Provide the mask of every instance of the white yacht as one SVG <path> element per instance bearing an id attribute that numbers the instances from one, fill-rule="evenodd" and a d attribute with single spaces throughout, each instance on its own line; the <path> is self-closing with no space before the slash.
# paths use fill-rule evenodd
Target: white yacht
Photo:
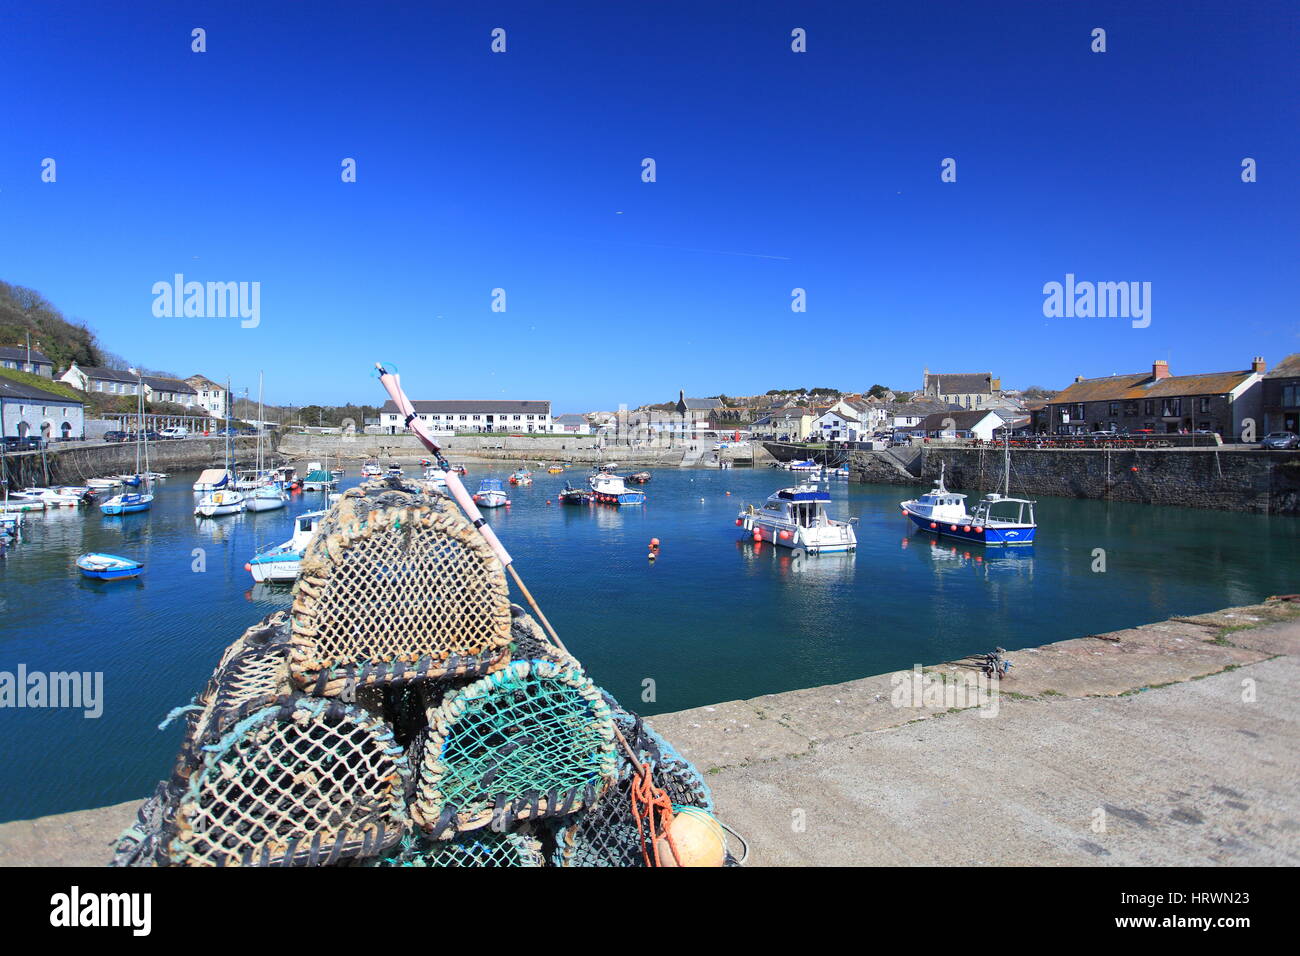
<path id="1" fill-rule="evenodd" d="M 326 511 L 315 511 L 299 515 L 295 518 L 293 535 L 289 540 L 279 545 L 259 551 L 246 566 L 256 582 L 294 581 L 299 573 L 301 557 Z"/>
<path id="2" fill-rule="evenodd" d="M 832 496 L 813 485 L 801 484 L 774 492 L 761 508 L 747 507 L 735 520 L 755 541 L 768 541 L 783 547 L 802 549 L 810 554 L 852 551 L 856 549 L 855 519 L 844 521 L 829 518 L 825 509 Z"/>

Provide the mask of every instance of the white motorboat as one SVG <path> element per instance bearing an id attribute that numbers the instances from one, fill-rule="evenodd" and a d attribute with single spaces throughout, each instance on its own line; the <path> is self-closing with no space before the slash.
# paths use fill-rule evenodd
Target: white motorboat
<path id="1" fill-rule="evenodd" d="M 295 519 L 293 535 L 289 540 L 273 547 L 260 550 L 245 567 L 257 582 L 294 581 L 298 576 L 302 554 L 318 526 L 320 519 L 325 515 L 326 511 L 315 511 L 298 515 Z"/>
<path id="2" fill-rule="evenodd" d="M 30 487 L 24 489 L 24 494 L 37 498 L 45 502 L 47 509 L 63 507 L 76 508 L 86 503 L 83 495 L 70 494 L 51 488 Z"/>
<path id="3" fill-rule="evenodd" d="M 213 517 L 241 512 L 245 507 L 245 497 L 244 493 L 234 489 L 226 488 L 208 493 L 201 498 L 195 509 L 195 515 L 203 517 Z"/>
<path id="4" fill-rule="evenodd" d="M 111 490 L 122 485 L 121 481 L 109 478 L 88 479 L 86 485 L 90 490 L 98 492 Z"/>
<path id="5" fill-rule="evenodd" d="M 360 472 L 363 477 L 381 477 L 385 472 L 376 459 L 370 459 L 365 462 L 362 467 Z"/>
<path id="6" fill-rule="evenodd" d="M 792 549 L 800 549 L 811 554 L 852 551 L 856 549 L 856 536 L 853 519 L 842 521 L 830 518 L 826 513 L 826 506 L 831 500 L 830 494 L 813 485 L 801 484 L 796 486 L 782 489 L 770 496 L 761 508 L 748 507 L 738 515 L 736 522 L 755 542 L 769 542 Z"/>
<path id="7" fill-rule="evenodd" d="M 510 505 L 510 501 L 505 491 L 501 480 L 497 478 L 485 478 L 480 481 L 478 490 L 473 496 L 473 500 L 482 508 L 493 508 Z"/>

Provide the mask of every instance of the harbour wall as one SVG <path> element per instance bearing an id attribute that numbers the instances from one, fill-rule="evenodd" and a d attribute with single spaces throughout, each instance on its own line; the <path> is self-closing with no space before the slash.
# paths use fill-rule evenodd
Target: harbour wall
<path id="1" fill-rule="evenodd" d="M 136 447 L 134 443 L 77 443 L 54 444 L 44 452 L 30 452 L 5 455 L 11 490 L 32 486 L 59 485 L 80 485 L 87 479 L 134 472 L 136 465 Z M 219 466 L 225 461 L 225 440 L 217 437 L 157 441 L 149 444 L 149 468 L 154 471 L 167 472 Z M 236 465 L 252 467 L 256 457 L 256 438 L 240 437 L 234 440 Z M 274 437 L 269 458 L 275 459 Z"/>
<path id="2" fill-rule="evenodd" d="M 1300 718 L 1300 698 L 1289 691 L 1300 677 L 1300 601 L 1280 596 L 1255 605 L 1184 617 L 1010 652 L 1016 666 L 994 700 L 955 699 L 959 687 L 969 687 L 976 665 L 969 659 L 841 683 L 655 715 L 647 721 L 705 774 L 719 816 L 747 838 L 751 865 L 1296 865 L 1300 862 L 1293 729 Z M 134 821 L 139 800 L 0 825 L 0 866 L 104 866 L 117 835 Z M 899 689 L 921 679 L 944 693 L 902 696 Z M 1243 678 L 1258 688 L 1258 696 L 1243 705 Z"/>
<path id="3" fill-rule="evenodd" d="M 1012 450 L 1010 491 L 1016 495 L 1074 497 L 1300 517 L 1300 452 L 1267 452 L 1251 449 L 1204 449 L 1036 449 Z M 897 453 L 904 449 L 851 452 L 850 469 L 854 480 L 869 483 L 928 485 L 939 476 L 942 464 L 947 487 L 968 492 L 998 491 L 1002 488 L 1004 459 L 999 448 L 923 446 L 910 463 Z"/>
<path id="4" fill-rule="evenodd" d="M 597 436 L 554 435 L 516 438 L 508 436 L 457 436 L 438 439 L 446 456 L 516 462 L 527 460 L 532 462 L 558 459 L 578 463 L 605 461 L 672 467 L 690 463 L 698 453 L 700 465 L 713 464 L 712 441 L 701 440 L 674 447 L 634 447 L 609 443 L 600 448 Z M 429 456 L 424 446 L 413 435 L 344 435 L 289 434 L 281 437 L 279 447 L 282 454 L 294 460 L 316 459 L 343 462 L 361 462 L 369 458 L 388 459 L 410 462 Z M 757 464 L 764 465 L 773 459 L 760 447 L 744 449 L 741 453 L 724 450 L 726 459 L 748 464 L 756 451 Z"/>

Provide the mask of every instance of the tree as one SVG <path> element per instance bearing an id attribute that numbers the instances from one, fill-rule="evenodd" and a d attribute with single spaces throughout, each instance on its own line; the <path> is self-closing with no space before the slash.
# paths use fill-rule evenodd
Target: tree
<path id="1" fill-rule="evenodd" d="M 876 398 L 884 398 L 887 392 L 890 391 L 887 386 L 879 384 L 874 384 L 868 391 L 868 396 Z"/>

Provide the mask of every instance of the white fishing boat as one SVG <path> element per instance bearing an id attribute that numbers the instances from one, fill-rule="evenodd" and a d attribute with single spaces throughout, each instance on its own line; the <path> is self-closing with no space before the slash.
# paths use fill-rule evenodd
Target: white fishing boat
<path id="1" fill-rule="evenodd" d="M 481 507 L 495 508 L 509 505 L 510 501 L 505 491 L 501 480 L 497 478 L 485 478 L 480 481 L 478 490 L 473 496 L 473 500 Z"/>
<path id="2" fill-rule="evenodd" d="M 749 506 L 738 515 L 736 522 L 755 542 L 769 542 L 792 549 L 800 549 L 810 554 L 852 551 L 856 549 L 856 535 L 852 521 L 834 520 L 825 513 L 832 496 L 813 485 L 801 484 L 796 486 L 782 489 L 770 496 L 761 508 Z"/>
<path id="3" fill-rule="evenodd" d="M 315 511 L 298 515 L 294 521 L 294 532 L 289 540 L 278 545 L 260 550 L 245 567 L 257 582 L 294 581 L 298 576 L 302 554 L 318 526 L 320 519 L 325 515 L 326 511 Z"/>
<path id="4" fill-rule="evenodd" d="M 384 474 L 384 470 L 375 458 L 365 461 L 360 472 L 363 477 L 379 477 Z"/>
<path id="5" fill-rule="evenodd" d="M 398 462 L 391 462 L 384 474 L 385 477 L 392 478 L 400 478 L 404 476 L 404 471 Z"/>
<path id="6" fill-rule="evenodd" d="M 434 466 L 429 466 L 424 468 L 422 475 L 423 480 L 430 482 L 437 488 L 442 489 L 446 489 L 446 472 Z"/>
<path id="7" fill-rule="evenodd" d="M 86 485 L 90 490 L 98 492 L 108 491 L 121 486 L 121 482 L 111 478 L 88 479 Z"/>

